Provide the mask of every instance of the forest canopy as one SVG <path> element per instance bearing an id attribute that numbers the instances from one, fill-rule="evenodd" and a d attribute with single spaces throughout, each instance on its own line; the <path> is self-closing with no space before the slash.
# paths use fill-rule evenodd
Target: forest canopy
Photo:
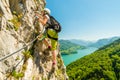
<path id="1" fill-rule="evenodd" d="M 82 59 L 79 59 L 76 61 L 72 63 L 67 66 L 67 73 L 70 79 L 71 80 L 120 80 L 120 39 L 117 40 L 110 44 L 98 49 L 98 50 L 91 54 L 81 58 Z"/>
<path id="2" fill-rule="evenodd" d="M 60 44 L 61 55 L 62 54 L 68 54 L 77 53 L 77 50 L 80 49 L 86 48 L 84 47 L 79 45 L 71 42 L 68 40 L 59 40 Z"/>

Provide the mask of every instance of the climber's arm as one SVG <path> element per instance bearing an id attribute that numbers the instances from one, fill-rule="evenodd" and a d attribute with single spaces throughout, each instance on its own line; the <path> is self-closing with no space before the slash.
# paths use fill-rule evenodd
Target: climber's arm
<path id="1" fill-rule="evenodd" d="M 39 18 L 39 22 L 40 22 L 44 25 L 47 23 L 48 19 L 45 15 L 42 20 L 42 18 Z"/>

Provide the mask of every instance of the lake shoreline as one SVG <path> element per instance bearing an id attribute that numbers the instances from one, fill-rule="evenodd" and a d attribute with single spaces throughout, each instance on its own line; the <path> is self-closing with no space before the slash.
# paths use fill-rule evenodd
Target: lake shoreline
<path id="1" fill-rule="evenodd" d="M 63 60 L 65 65 L 66 66 L 72 62 L 84 56 L 92 53 L 98 49 L 98 48 L 93 47 L 89 47 L 85 49 L 81 49 L 77 50 L 77 53 L 71 54 L 67 55 L 69 54 L 65 55 L 61 54 Z"/>

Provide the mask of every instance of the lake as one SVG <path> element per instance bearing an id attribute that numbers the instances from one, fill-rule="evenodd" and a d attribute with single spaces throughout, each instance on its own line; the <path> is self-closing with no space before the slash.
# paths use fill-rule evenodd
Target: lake
<path id="1" fill-rule="evenodd" d="M 99 48 L 92 47 L 88 47 L 90 48 L 79 50 L 78 49 L 78 53 L 74 54 L 66 55 L 62 55 L 63 60 L 65 65 L 67 65 L 76 60 L 80 58 L 93 52 L 97 50 Z"/>

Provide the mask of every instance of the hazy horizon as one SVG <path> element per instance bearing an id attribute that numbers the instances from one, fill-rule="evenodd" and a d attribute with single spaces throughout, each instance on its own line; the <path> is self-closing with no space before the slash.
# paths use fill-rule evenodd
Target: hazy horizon
<path id="1" fill-rule="evenodd" d="M 115 37 L 120 37 L 120 36 L 111 36 L 113 37 L 108 37 L 100 38 L 95 40 L 91 40 L 87 39 L 89 40 L 83 39 L 77 39 L 73 38 L 75 39 L 70 38 L 72 39 L 68 39 L 64 38 L 66 39 L 62 38 L 59 40 L 77 40 L 88 41 L 93 42 L 97 41 L 101 39 L 107 39 Z"/>
<path id="2" fill-rule="evenodd" d="M 99 39 L 112 37 L 116 36 L 120 36 L 120 5 L 120 0 L 51 0 L 53 1 L 47 0 L 47 7 L 51 9 L 51 15 L 52 15 L 61 23 L 62 27 L 62 31 L 59 35 L 60 39 L 79 39 L 86 40 L 95 41 Z"/>

